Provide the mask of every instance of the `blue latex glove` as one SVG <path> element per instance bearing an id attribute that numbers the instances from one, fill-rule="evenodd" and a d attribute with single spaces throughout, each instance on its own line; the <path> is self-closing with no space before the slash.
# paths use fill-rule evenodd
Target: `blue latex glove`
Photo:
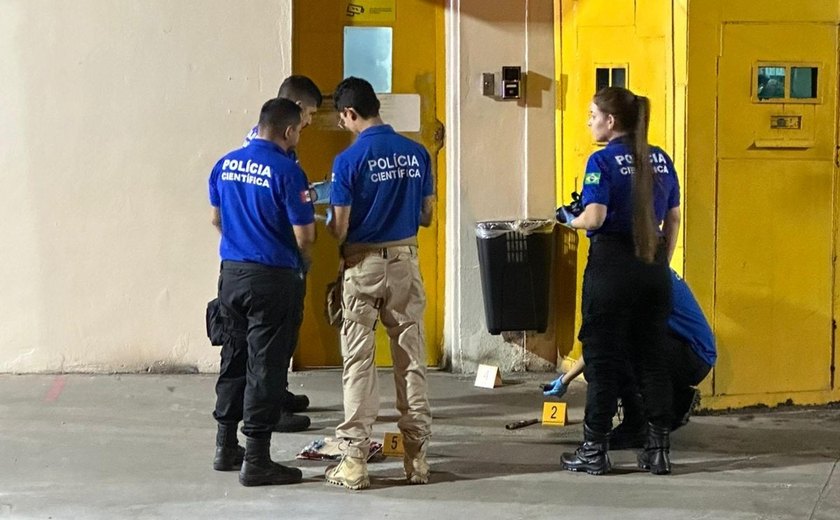
<path id="1" fill-rule="evenodd" d="M 576 217 L 569 208 L 568 206 L 562 206 L 556 209 L 556 218 L 559 223 L 566 225 L 570 227 L 571 221 Z"/>
<path id="2" fill-rule="evenodd" d="M 544 387 L 543 395 L 547 397 L 551 396 L 554 397 L 561 397 L 565 394 L 568 389 L 568 385 L 563 382 L 563 375 L 562 375 Z"/>
<path id="3" fill-rule="evenodd" d="M 326 218 L 325 225 L 330 226 L 332 222 L 334 217 L 332 207 L 326 209 Z"/>

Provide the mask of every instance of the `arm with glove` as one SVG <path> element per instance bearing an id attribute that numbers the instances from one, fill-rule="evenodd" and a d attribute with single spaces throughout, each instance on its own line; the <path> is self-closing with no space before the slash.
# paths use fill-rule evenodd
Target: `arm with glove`
<path id="1" fill-rule="evenodd" d="M 581 356 L 575 363 L 570 370 L 550 383 L 544 386 L 543 391 L 543 395 L 547 397 L 562 397 L 568 389 L 568 385 L 583 372 L 585 365 L 584 359 Z"/>

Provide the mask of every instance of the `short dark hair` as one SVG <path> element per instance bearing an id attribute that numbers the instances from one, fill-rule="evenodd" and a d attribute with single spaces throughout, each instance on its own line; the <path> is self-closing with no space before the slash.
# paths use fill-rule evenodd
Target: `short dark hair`
<path id="1" fill-rule="evenodd" d="M 301 75 L 293 75 L 286 78 L 281 85 L 278 91 L 278 97 L 289 99 L 295 102 L 300 102 L 318 107 L 320 107 L 323 100 L 322 94 L 317 86 L 309 77 Z"/>
<path id="2" fill-rule="evenodd" d="M 291 100 L 283 98 L 274 98 L 265 102 L 261 109 L 258 126 L 261 131 L 267 129 L 276 135 L 281 135 L 285 134 L 287 128 L 295 126 L 300 124 L 302 120 L 302 110 L 300 106 Z"/>
<path id="3" fill-rule="evenodd" d="M 380 103 L 371 84 L 367 81 L 363 79 L 355 77 L 348 77 L 338 84 L 333 95 L 335 106 L 338 111 L 342 111 L 347 108 L 352 108 L 364 119 L 369 119 L 373 117 L 379 116 Z"/>

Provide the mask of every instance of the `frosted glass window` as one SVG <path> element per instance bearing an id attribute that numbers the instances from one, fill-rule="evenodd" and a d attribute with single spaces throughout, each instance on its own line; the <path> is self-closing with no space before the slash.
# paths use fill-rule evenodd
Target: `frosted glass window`
<path id="1" fill-rule="evenodd" d="M 389 27 L 344 27 L 344 77 L 355 76 L 366 80 L 371 83 L 376 93 L 392 93 L 392 76 L 393 72 L 392 53 L 393 29 Z"/>

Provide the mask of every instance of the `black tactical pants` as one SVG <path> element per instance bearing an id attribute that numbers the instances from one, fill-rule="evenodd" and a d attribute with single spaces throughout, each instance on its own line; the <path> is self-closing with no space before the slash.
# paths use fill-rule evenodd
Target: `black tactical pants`
<path id="1" fill-rule="evenodd" d="M 244 420 L 243 434 L 255 438 L 270 438 L 273 426 L 279 418 L 281 403 L 285 397 L 289 363 L 296 344 L 303 315 L 304 279 L 298 270 L 268 267 L 259 264 L 224 261 L 219 280 L 219 299 L 229 335 L 222 347 L 220 374 L 216 386 L 217 399 L 214 417 L 219 423 L 235 426 L 240 420 Z"/>
<path id="2" fill-rule="evenodd" d="M 583 321 L 579 337 L 583 345 L 583 356 L 586 361 L 585 374 L 588 383 L 585 422 L 591 430 L 601 433 L 609 432 L 612 426 L 612 418 L 615 414 L 620 387 L 626 382 L 626 364 L 629 359 L 636 379 L 641 385 L 646 418 L 655 425 L 670 428 L 672 421 L 672 384 L 665 354 L 665 337 L 667 333 L 667 320 L 671 310 L 671 283 L 664 247 L 660 247 L 656 262 L 648 264 L 636 258 L 632 239 L 621 236 L 602 235 L 593 238 L 584 275 L 582 305 Z"/>

